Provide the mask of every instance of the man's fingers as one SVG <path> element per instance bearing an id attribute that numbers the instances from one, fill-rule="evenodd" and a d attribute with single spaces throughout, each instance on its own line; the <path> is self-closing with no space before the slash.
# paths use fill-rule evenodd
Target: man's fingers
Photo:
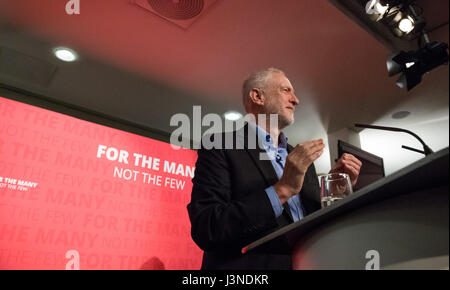
<path id="1" fill-rule="evenodd" d="M 349 173 L 349 175 L 352 175 L 356 177 L 358 174 L 359 172 L 360 171 L 350 166 L 345 166 L 344 169 L 344 171 Z"/>
<path id="2" fill-rule="evenodd" d="M 320 151 L 315 152 L 311 157 L 314 163 L 315 159 L 316 160 L 322 155 L 323 151 L 324 150 L 320 150 Z"/>
<path id="3" fill-rule="evenodd" d="M 319 139 L 319 140 L 308 141 L 308 142 L 298 144 L 288 156 L 291 161 L 298 166 L 302 167 L 306 166 L 307 167 L 318 158 L 322 155 L 325 145 L 323 144 L 323 140 Z"/>
<path id="4" fill-rule="evenodd" d="M 339 161 L 336 165 L 330 172 L 338 172 L 347 173 L 353 177 L 357 177 L 359 174 L 360 170 L 360 166 L 354 162 L 353 161 L 345 160 L 339 160 Z"/>
<path id="5" fill-rule="evenodd" d="M 350 154 L 343 154 L 343 156 L 339 159 L 334 168 L 334 170 L 339 169 L 344 167 L 349 166 L 353 168 L 358 171 L 359 171 L 362 165 L 362 162 L 360 161 L 352 155 Z"/>
<path id="6" fill-rule="evenodd" d="M 348 166 L 354 168 L 354 169 L 359 171 L 361 167 L 360 165 L 356 163 L 352 160 L 345 160 L 341 162 L 344 166 Z"/>
<path id="7" fill-rule="evenodd" d="M 297 147 L 310 148 L 315 146 L 317 145 L 324 144 L 322 139 L 318 139 L 318 140 L 307 141 L 307 142 L 297 144 L 296 148 Z"/>
<path id="8" fill-rule="evenodd" d="M 335 172 L 344 173 L 348 174 L 350 178 L 352 185 L 354 186 L 356 182 L 359 175 L 359 170 L 356 169 L 352 167 L 344 165 L 342 169 L 336 170 L 336 169 L 329 172 L 331 173 Z"/>
<path id="9" fill-rule="evenodd" d="M 352 155 L 347 153 L 344 153 L 338 161 L 335 166 L 330 172 L 331 173 L 347 173 L 350 177 L 353 187 L 356 183 L 357 179 L 359 175 L 362 164 L 362 162 Z"/>
<path id="10" fill-rule="evenodd" d="M 316 152 L 318 150 L 322 150 L 325 146 L 326 145 L 322 142 L 311 142 L 311 144 L 310 142 L 306 148 L 305 146 L 305 149 L 310 151 L 311 152 Z"/>
<path id="11" fill-rule="evenodd" d="M 347 161 L 343 161 L 340 165 L 333 168 L 333 171 L 338 172 L 347 172 L 349 171 L 358 173 L 359 171 L 359 167 L 355 167 L 355 165 Z"/>
<path id="12" fill-rule="evenodd" d="M 352 154 L 344 153 L 341 158 L 342 160 L 346 160 L 351 161 L 355 163 L 360 167 L 362 166 L 362 162 L 354 156 Z"/>
<path id="13" fill-rule="evenodd" d="M 304 143 L 297 145 L 291 153 L 296 156 L 298 156 L 295 158 L 301 158 L 315 153 L 319 151 L 324 149 L 325 145 L 323 143 L 319 142 L 313 142 L 315 143 L 310 143 L 306 144 Z"/>
<path id="14" fill-rule="evenodd" d="M 309 148 L 309 152 L 314 153 L 318 151 L 323 151 L 325 146 L 325 145 L 322 144 L 322 145 L 319 144 L 315 146 Z"/>

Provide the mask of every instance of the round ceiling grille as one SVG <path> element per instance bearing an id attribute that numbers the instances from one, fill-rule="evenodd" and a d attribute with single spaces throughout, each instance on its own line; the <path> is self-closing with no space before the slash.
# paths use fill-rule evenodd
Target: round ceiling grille
<path id="1" fill-rule="evenodd" d="M 185 20 L 193 18 L 200 14 L 204 6 L 204 0 L 148 0 L 149 5 L 158 13 L 167 18 L 181 20 Z"/>
<path id="2" fill-rule="evenodd" d="M 405 118 L 410 115 L 410 112 L 408 111 L 401 111 L 394 113 L 392 116 L 393 119 L 401 119 Z"/>

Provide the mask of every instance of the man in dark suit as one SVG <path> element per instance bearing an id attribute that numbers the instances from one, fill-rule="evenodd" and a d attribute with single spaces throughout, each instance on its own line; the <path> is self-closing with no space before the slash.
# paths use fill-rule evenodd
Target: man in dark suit
<path id="1" fill-rule="evenodd" d="M 192 227 L 192 238 L 204 252 L 202 269 L 291 269 L 291 256 L 284 252 L 256 253 L 241 254 L 242 247 L 276 229 L 296 221 L 321 208 L 320 199 L 320 188 L 313 163 L 323 152 L 324 144 L 321 139 L 298 144 L 294 147 L 290 146 L 281 130 L 294 122 L 294 111 L 299 102 L 289 81 L 283 72 L 277 69 L 270 68 L 250 75 L 243 85 L 243 101 L 246 111 L 256 117 L 242 128 L 234 132 L 212 136 L 208 139 L 204 139 L 197 160 L 191 200 L 188 211 Z M 352 155 L 344 155 L 330 172 L 341 172 L 349 174 L 353 185 L 356 183 L 361 163 Z M 233 149 L 226 149 L 222 146 L 205 149 L 205 143 L 214 142 L 214 138 L 219 138 L 219 142 L 214 143 L 223 145 L 224 140 L 233 140 Z M 270 114 L 276 115 L 278 122 L 270 122 Z M 256 142 L 259 146 L 254 147 L 248 145 Z"/>

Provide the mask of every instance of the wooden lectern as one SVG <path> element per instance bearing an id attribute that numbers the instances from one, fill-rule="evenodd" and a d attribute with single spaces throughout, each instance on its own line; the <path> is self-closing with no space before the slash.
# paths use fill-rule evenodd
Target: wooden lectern
<path id="1" fill-rule="evenodd" d="M 316 212 L 297 222 L 277 230 L 250 244 L 242 249 L 243 254 L 251 251 L 280 252 L 290 251 L 294 269 L 376 269 L 378 264 L 380 269 L 448 269 L 449 265 L 449 149 L 447 148 L 430 155 L 393 174 L 371 184 L 339 202 Z"/>

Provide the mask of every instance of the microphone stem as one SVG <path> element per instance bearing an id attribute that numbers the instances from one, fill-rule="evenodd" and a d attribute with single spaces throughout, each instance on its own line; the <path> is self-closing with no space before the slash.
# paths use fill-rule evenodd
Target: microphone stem
<path id="1" fill-rule="evenodd" d="M 382 126 L 371 125 L 361 124 L 355 124 L 355 127 L 365 128 L 374 129 L 385 130 L 389 131 L 402 132 L 407 133 L 415 137 L 422 145 L 424 149 L 423 153 L 426 155 L 433 153 L 433 152 L 430 147 L 428 147 L 425 143 L 419 136 L 412 132 L 408 130 L 399 128 Z"/>

